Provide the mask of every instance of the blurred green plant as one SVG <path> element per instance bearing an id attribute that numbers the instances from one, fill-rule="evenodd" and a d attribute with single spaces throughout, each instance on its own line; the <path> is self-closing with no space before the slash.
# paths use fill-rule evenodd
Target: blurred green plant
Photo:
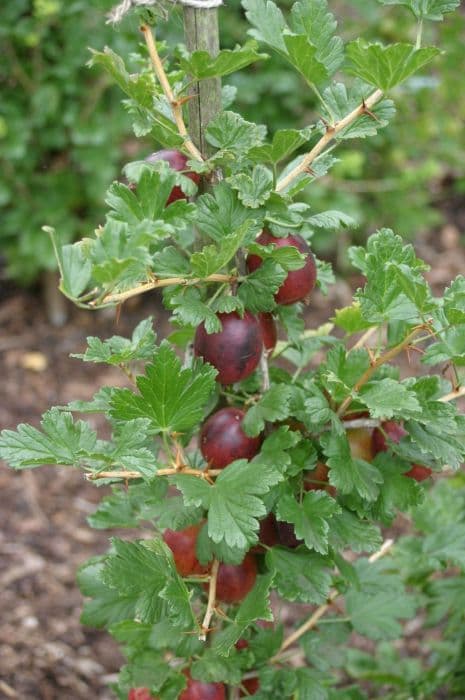
<path id="1" fill-rule="evenodd" d="M 32 282 L 42 269 L 53 269 L 56 265 L 49 237 L 40 228 L 50 222 L 59 227 L 68 241 L 82 236 L 101 215 L 105 190 L 127 155 L 123 152 L 130 130 L 129 118 L 119 107 L 119 93 L 109 77 L 98 71 L 90 71 L 85 65 L 89 58 L 88 46 L 102 47 L 109 42 L 118 50 L 128 53 L 137 43 L 133 33 L 116 32 L 103 22 L 103 15 L 112 5 L 111 0 L 101 0 L 92 7 L 84 0 L 17 0 L 0 4 L 0 81 L 3 98 L 0 107 L 0 207 L 2 222 L 0 233 L 0 250 L 6 259 L 8 274 L 22 283 Z"/>

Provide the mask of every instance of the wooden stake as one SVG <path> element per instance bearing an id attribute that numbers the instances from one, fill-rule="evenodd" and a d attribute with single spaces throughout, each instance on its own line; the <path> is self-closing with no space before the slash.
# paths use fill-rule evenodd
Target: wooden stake
<path id="1" fill-rule="evenodd" d="M 189 132 L 193 141 L 204 157 L 208 157 L 214 151 L 205 138 L 205 130 L 208 124 L 221 110 L 221 83 L 220 78 L 213 78 L 193 84 L 190 91 L 192 98 L 189 102 Z M 215 57 L 219 51 L 219 40 L 218 9 L 199 9 L 185 6 L 183 10 L 184 14 L 184 25 L 185 41 L 189 52 L 200 50 L 205 50 Z"/>

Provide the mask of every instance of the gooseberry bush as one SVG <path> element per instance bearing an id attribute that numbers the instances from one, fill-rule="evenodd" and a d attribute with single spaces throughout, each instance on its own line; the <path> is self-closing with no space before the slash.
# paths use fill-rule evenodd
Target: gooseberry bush
<path id="1" fill-rule="evenodd" d="M 121 643 L 127 659 L 114 689 L 119 698 L 181 700 L 247 697 L 310 700 L 367 698 L 365 681 L 380 682 L 382 698 L 429 698 L 442 688 L 460 698 L 465 685 L 460 679 L 463 617 L 465 550 L 464 496 L 458 471 L 465 454 L 465 421 L 454 401 L 464 394 L 458 373 L 465 362 L 465 278 L 457 277 L 440 297 L 433 294 L 425 276 L 428 266 L 390 229 L 377 230 L 364 246 L 350 249 L 350 261 L 365 279 L 350 304 L 321 326 L 312 323 L 312 297 L 333 282 L 330 265 L 313 257 L 311 236 L 353 225 L 349 217 L 340 211 L 314 211 L 298 197 L 336 163 L 335 148 L 350 140 L 375 136 L 394 116 L 393 90 L 438 56 L 438 48 L 421 45 L 424 26 L 456 8 L 459 2 L 440 0 L 383 0 L 383 4 L 401 4 L 417 20 L 412 25 L 413 44 L 371 45 L 360 39 L 344 44 L 325 0 L 300 0 L 285 15 L 272 0 L 242 0 L 252 40 L 212 56 L 201 46 L 189 53 L 185 47 L 168 48 L 161 58 L 158 38 L 164 26 L 158 11 L 138 9 L 146 48 L 138 56 L 120 57 L 108 48 L 93 53 L 92 65 L 103 67 L 123 89 L 136 136 L 151 136 L 163 149 L 125 167 L 125 182 L 114 182 L 107 193 L 108 215 L 94 235 L 70 246 L 60 244 L 60 232 L 50 230 L 58 258 L 63 293 L 84 309 L 118 306 L 131 297 L 160 288 L 174 328 L 168 339 L 158 339 L 150 318 L 137 325 L 131 338 L 90 339 L 81 360 L 118 366 L 127 376 L 132 388 L 102 387 L 92 399 L 53 408 L 44 415 L 41 430 L 27 424 L 1 434 L 0 453 L 16 470 L 51 464 L 81 468 L 92 483 L 112 486 L 89 521 L 92 527 L 136 529 L 134 537 L 113 537 L 108 553 L 84 564 L 77 577 L 86 601 L 82 622 L 107 630 Z M 317 121 L 300 130 L 282 128 L 268 141 L 266 127 L 248 122 L 231 109 L 235 94 L 224 85 L 221 106 L 205 123 L 194 118 L 199 96 L 219 97 L 219 78 L 266 58 L 262 46 L 290 64 L 321 104 Z M 444 641 L 431 648 L 428 672 L 420 660 L 401 658 L 392 641 L 402 637 L 404 623 L 420 613 L 429 624 L 444 624 Z M 399 512 L 412 519 L 416 530 L 394 546 L 388 529 Z M 105 439 L 76 414 L 104 414 L 112 437 Z M 411 371 L 401 373 L 396 360 L 412 358 Z M 186 10 L 210 15 L 214 33 L 216 10 Z M 364 643 L 354 647 L 354 632 Z"/>

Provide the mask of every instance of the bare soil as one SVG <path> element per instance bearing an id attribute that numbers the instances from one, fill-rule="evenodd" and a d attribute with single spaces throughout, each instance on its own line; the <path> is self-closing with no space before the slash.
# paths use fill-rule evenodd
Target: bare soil
<path id="1" fill-rule="evenodd" d="M 85 481 L 80 473 L 71 469 L 41 468 L 33 471 L 15 472 L 2 465 L 0 469 L 0 588 L 1 594 L 0 623 L 0 698 L 20 698 L 24 700 L 110 700 L 113 696 L 107 688 L 122 663 L 122 656 L 108 634 L 82 627 L 79 620 L 82 600 L 75 582 L 76 569 L 88 558 L 106 550 L 110 533 L 91 530 L 85 521 L 103 495 L 103 491 Z M 138 321 L 153 314 L 159 335 L 164 335 L 168 324 L 157 295 L 146 295 L 137 305 L 125 305 L 118 321 L 114 311 L 93 313 L 70 309 L 69 321 L 60 329 L 49 326 L 37 291 L 24 291 L 6 287 L 0 291 L 0 364 L 2 380 L 0 408 L 0 428 L 15 428 L 20 421 L 39 425 L 40 415 L 52 405 L 62 405 L 76 399 L 88 399 L 103 385 L 125 385 L 125 378 L 116 369 L 85 363 L 69 357 L 70 353 L 83 351 L 87 335 L 110 336 L 114 334 L 129 335 Z M 429 278 L 440 289 L 465 268 L 465 251 L 460 246 L 458 228 L 452 222 L 436 234 L 417 242 L 417 252 L 434 266 Z M 350 301 L 355 280 L 336 284 L 328 299 L 316 294 L 308 311 L 308 326 L 314 327 L 327 320 L 332 311 Z M 408 631 L 413 649 L 421 647 L 417 622 L 411 620 Z M 405 531 L 405 520 L 395 525 L 398 532 Z M 289 611 L 290 621 L 296 617 Z"/>

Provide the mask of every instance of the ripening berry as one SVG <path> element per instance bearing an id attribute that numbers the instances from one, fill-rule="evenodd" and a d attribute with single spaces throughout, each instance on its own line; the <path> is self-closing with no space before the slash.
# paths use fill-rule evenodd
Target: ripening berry
<path id="1" fill-rule="evenodd" d="M 325 490 L 327 483 L 328 485 L 329 469 L 323 462 L 317 462 L 317 463 L 314 469 L 305 473 L 304 480 L 304 487 L 305 491 L 318 490 Z"/>
<path id="2" fill-rule="evenodd" d="M 260 683 L 258 678 L 251 678 L 247 679 L 244 679 L 240 682 L 244 689 L 240 691 L 240 697 L 246 697 L 251 696 L 257 693 L 260 687 Z"/>
<path id="3" fill-rule="evenodd" d="M 423 465 L 417 464 L 413 464 L 410 470 L 403 475 L 411 478 L 418 482 L 421 482 L 427 479 L 431 476 L 432 472 L 430 468 Z"/>
<path id="4" fill-rule="evenodd" d="M 151 163 L 160 160 L 166 161 L 172 169 L 178 172 L 182 172 L 185 176 L 189 178 L 197 185 L 200 183 L 200 175 L 189 170 L 187 164 L 188 159 L 184 154 L 176 150 L 164 149 L 151 154 L 146 159 L 146 161 Z M 180 187 L 176 185 L 173 188 L 166 203 L 166 207 L 177 200 L 188 198 L 186 196 Z"/>
<path id="5" fill-rule="evenodd" d="M 128 700 L 155 700 L 148 688 L 142 687 L 137 688 L 132 688 L 129 692 L 128 696 Z"/>
<path id="6" fill-rule="evenodd" d="M 276 303 L 283 305 L 291 304 L 306 299 L 315 286 L 317 277 L 317 271 L 315 261 L 310 249 L 305 241 L 301 236 L 294 234 L 289 234 L 287 237 L 277 238 L 271 234 L 268 230 L 264 230 L 258 237 L 256 242 L 262 245 L 268 245 L 273 244 L 278 247 L 291 246 L 295 247 L 302 253 L 306 255 L 306 260 L 304 266 L 300 269 L 289 271 L 286 278 L 276 293 L 275 298 Z M 247 257 L 247 269 L 252 272 L 259 268 L 263 262 L 261 257 L 256 254 L 252 254 Z"/>
<path id="7" fill-rule="evenodd" d="M 258 314 L 258 318 L 260 325 L 262 334 L 263 344 L 266 351 L 271 352 L 274 350 L 277 342 L 277 329 L 273 314 L 266 312 L 261 312 Z"/>
<path id="8" fill-rule="evenodd" d="M 232 565 L 221 563 L 218 570 L 217 585 L 217 600 L 227 603 L 237 603 L 243 600 L 253 587 L 255 583 L 257 574 L 257 567 L 255 557 L 251 554 L 247 554 L 240 565 Z"/>
<path id="9" fill-rule="evenodd" d="M 303 544 L 303 540 L 297 538 L 295 534 L 294 525 L 290 523 L 279 521 L 278 520 L 276 524 L 278 535 L 279 543 L 284 546 L 292 549 L 296 548 L 300 545 Z"/>
<path id="10" fill-rule="evenodd" d="M 372 445 L 372 433 L 371 429 L 365 428 L 352 428 L 347 430 L 346 432 L 350 447 L 352 458 L 356 459 L 361 459 L 368 462 L 371 462 L 375 456 Z"/>
<path id="11" fill-rule="evenodd" d="M 407 432 L 400 423 L 393 421 L 386 421 L 381 424 L 381 429 L 377 428 L 374 429 L 372 437 L 372 443 L 374 454 L 388 450 L 388 445 L 387 438 L 397 444 L 407 433 Z"/>
<path id="12" fill-rule="evenodd" d="M 222 325 L 222 330 L 216 333 L 208 334 L 203 323 L 197 328 L 194 340 L 194 353 L 213 365 L 218 371 L 217 379 L 221 384 L 226 385 L 245 379 L 255 370 L 259 363 L 262 352 L 262 336 L 258 319 L 246 310 L 242 319 L 237 312 L 225 313 L 219 313 L 218 317 Z"/>
<path id="13" fill-rule="evenodd" d="M 195 525 L 186 528 L 180 531 L 176 531 L 168 529 L 163 533 L 163 539 L 168 546 L 172 551 L 177 571 L 182 576 L 186 576 L 206 573 L 206 569 L 198 561 L 196 555 L 196 543 L 199 532 L 202 525 Z"/>
<path id="14" fill-rule="evenodd" d="M 232 462 L 239 459 L 251 459 L 259 452 L 263 437 L 248 437 L 242 429 L 242 421 L 246 413 L 238 408 L 229 407 L 221 409 L 209 417 L 202 427 L 200 434 L 200 450 L 204 458 L 212 469 L 222 469 Z"/>
<path id="15" fill-rule="evenodd" d="M 373 432 L 373 437 L 372 442 L 374 453 L 384 452 L 388 450 L 388 445 L 387 438 L 396 444 L 400 442 L 402 438 L 408 434 L 400 423 L 393 421 L 386 421 L 381 424 L 382 429 L 376 428 Z M 428 467 L 418 464 L 412 464 L 412 468 L 403 475 L 411 478 L 418 482 L 424 481 L 431 476 L 432 470 Z"/>
<path id="16" fill-rule="evenodd" d="M 220 683 L 205 683 L 201 681 L 193 679 L 191 676 L 186 674 L 187 676 L 187 687 L 179 696 L 179 700 L 226 700 L 226 690 L 224 684 Z"/>

